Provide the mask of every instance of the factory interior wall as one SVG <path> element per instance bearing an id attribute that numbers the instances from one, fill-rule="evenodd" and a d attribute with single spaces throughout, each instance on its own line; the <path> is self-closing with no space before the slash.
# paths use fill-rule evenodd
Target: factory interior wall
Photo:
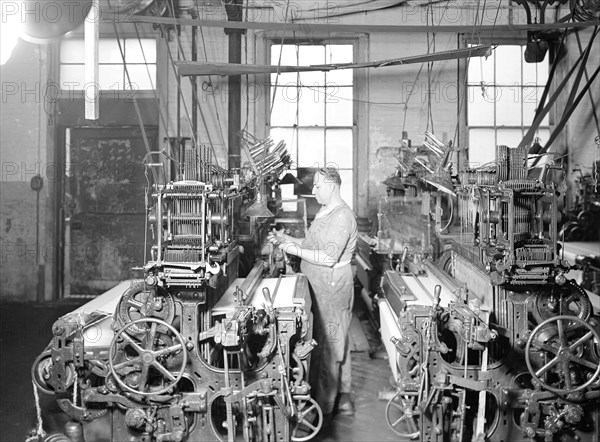
<path id="1" fill-rule="evenodd" d="M 1 245 L 0 300 L 48 300 L 56 297 L 55 250 L 58 245 L 53 169 L 59 117 L 43 96 L 49 73 L 55 68 L 49 53 L 51 46 L 35 45 L 21 41 L 15 49 L 12 59 L 0 68 L 2 79 L 0 154 L 2 158 L 2 178 L 0 184 L 0 239 Z M 426 129 L 445 141 L 452 140 L 460 147 L 464 147 L 457 135 L 459 63 L 455 60 L 435 63 L 431 72 L 417 64 L 364 70 L 359 84 L 362 103 L 358 121 L 360 170 L 358 215 L 374 220 L 378 199 L 386 193 L 382 181 L 394 171 L 403 130 L 415 145 L 422 142 Z M 189 78 L 181 78 L 182 98 L 177 105 L 177 79 L 169 61 L 169 49 L 175 58 L 180 47 L 174 30 L 166 37 L 159 37 L 158 80 L 158 97 L 161 115 L 152 109 L 158 98 L 149 100 L 146 124 L 159 125 L 159 138 L 191 135 L 193 125 L 188 117 L 192 115 L 191 84 Z M 227 77 L 200 77 L 196 80 L 199 102 L 196 139 L 199 143 L 213 146 L 217 163 L 227 165 Z M 360 33 L 365 45 L 358 61 L 371 61 L 428 53 L 427 33 Z M 266 136 L 265 116 L 270 98 L 266 84 L 267 76 L 250 76 L 242 79 L 241 126 L 257 137 Z M 573 149 L 573 162 L 591 163 L 594 150 L 574 150 L 593 143 L 590 100 L 584 100 L 566 127 L 566 149 Z M 425 24 L 427 19 L 422 9 L 396 8 L 331 18 L 327 22 L 343 24 Z M 221 28 L 206 27 L 201 30 L 204 42 L 198 45 L 198 60 L 227 61 L 227 37 Z M 264 41 L 257 31 L 249 31 L 242 39 L 242 62 L 266 63 Z M 473 24 L 472 10 L 444 15 L 438 10 L 434 15 L 434 24 Z M 430 52 L 457 48 L 459 35 L 438 33 Z M 109 116 L 127 115 L 136 124 L 134 110 L 117 103 L 104 102 L 100 112 Z M 187 59 L 191 59 L 190 27 L 181 27 L 181 47 Z M 39 194 L 30 188 L 30 179 L 39 173 L 45 181 Z M 63 107 L 73 125 L 79 104 Z M 483 25 L 494 22 L 494 10 L 482 17 Z M 566 71 L 576 51 L 569 51 L 569 55 L 561 64 Z M 501 11 L 497 24 L 508 23 L 508 17 Z M 523 17 L 512 17 L 512 23 L 523 23 Z M 284 16 L 282 11 L 274 11 L 274 20 Z M 596 104 L 600 101 L 596 87 Z"/>
<path id="2" fill-rule="evenodd" d="M 31 44 L 20 40 L 13 53 L 10 63 L 0 66 L 0 78 L 2 90 L 0 105 L 0 155 L 2 170 L 0 185 L 0 299 L 36 300 L 44 298 L 44 276 L 42 268 L 44 262 L 52 259 L 53 244 L 48 239 L 52 231 L 50 198 L 54 175 L 52 160 L 48 155 L 48 128 L 52 117 L 46 113 L 44 97 L 47 75 L 45 63 L 49 47 Z M 31 188 L 31 179 L 38 175 L 43 178 L 43 186 L 38 192 Z"/>

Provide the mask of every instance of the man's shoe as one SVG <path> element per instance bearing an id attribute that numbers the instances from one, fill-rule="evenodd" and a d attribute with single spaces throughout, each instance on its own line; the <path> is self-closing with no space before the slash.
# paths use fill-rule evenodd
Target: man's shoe
<path id="1" fill-rule="evenodd" d="M 344 415 L 351 416 L 355 414 L 355 406 L 351 398 L 350 393 L 341 393 L 339 398 L 338 409 L 338 414 Z"/>

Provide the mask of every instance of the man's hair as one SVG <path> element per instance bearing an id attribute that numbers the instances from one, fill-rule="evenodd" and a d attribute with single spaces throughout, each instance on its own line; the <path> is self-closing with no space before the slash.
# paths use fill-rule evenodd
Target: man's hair
<path id="1" fill-rule="evenodd" d="M 337 168 L 331 167 L 326 167 L 318 169 L 318 171 L 322 176 L 323 174 L 323 181 L 327 183 L 332 183 L 336 184 L 341 185 L 341 178 Z"/>

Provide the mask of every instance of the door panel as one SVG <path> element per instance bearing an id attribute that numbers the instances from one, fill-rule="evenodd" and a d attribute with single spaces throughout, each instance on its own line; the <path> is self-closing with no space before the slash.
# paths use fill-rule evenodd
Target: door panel
<path id="1" fill-rule="evenodd" d="M 66 134 L 67 176 L 65 188 L 65 265 L 64 278 L 65 296 L 101 294 L 123 280 L 141 276 L 131 268 L 143 265 L 147 259 L 144 255 L 145 216 L 144 195 L 146 184 L 143 162 L 146 150 L 140 130 L 136 127 L 105 127 L 101 128 L 69 128 Z M 156 146 L 157 128 L 145 129 L 151 147 Z"/>

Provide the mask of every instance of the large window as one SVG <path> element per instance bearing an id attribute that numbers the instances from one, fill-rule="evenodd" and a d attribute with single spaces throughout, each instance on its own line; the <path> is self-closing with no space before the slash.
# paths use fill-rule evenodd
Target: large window
<path id="1" fill-rule="evenodd" d="M 524 45 L 501 45 L 496 48 L 490 57 L 473 59 L 469 62 L 468 75 L 468 101 L 467 112 L 469 152 L 469 161 L 472 165 L 485 164 L 495 159 L 495 145 L 506 145 L 510 147 L 517 147 L 533 121 L 548 75 L 548 57 L 541 63 L 528 63 L 524 61 Z M 539 127 L 535 136 L 543 143 L 547 141 L 550 134 L 547 115 Z"/>
<path id="2" fill-rule="evenodd" d="M 270 117 L 270 135 L 274 141 L 285 140 L 288 150 L 292 156 L 294 170 L 305 168 L 322 167 L 327 164 L 338 168 L 342 179 L 342 197 L 352 208 L 354 197 L 354 140 L 353 69 L 348 69 L 332 72 L 312 72 L 272 74 L 270 83 L 272 106 Z M 353 59 L 353 44 L 272 44 L 270 53 L 272 65 L 296 66 L 317 65 L 336 63 L 351 63 Z"/>
<path id="3" fill-rule="evenodd" d="M 123 38 L 118 40 L 114 38 L 101 38 L 99 42 L 99 80 L 100 90 L 151 90 L 156 88 L 156 62 L 157 58 L 156 39 Z M 66 39 L 61 42 L 60 53 L 60 80 L 61 88 L 65 90 L 82 90 L 86 89 L 84 73 L 84 57 L 85 51 L 83 39 Z M 119 44 L 119 40 L 121 45 L 131 83 L 128 80 L 125 70 L 125 65 Z"/>

